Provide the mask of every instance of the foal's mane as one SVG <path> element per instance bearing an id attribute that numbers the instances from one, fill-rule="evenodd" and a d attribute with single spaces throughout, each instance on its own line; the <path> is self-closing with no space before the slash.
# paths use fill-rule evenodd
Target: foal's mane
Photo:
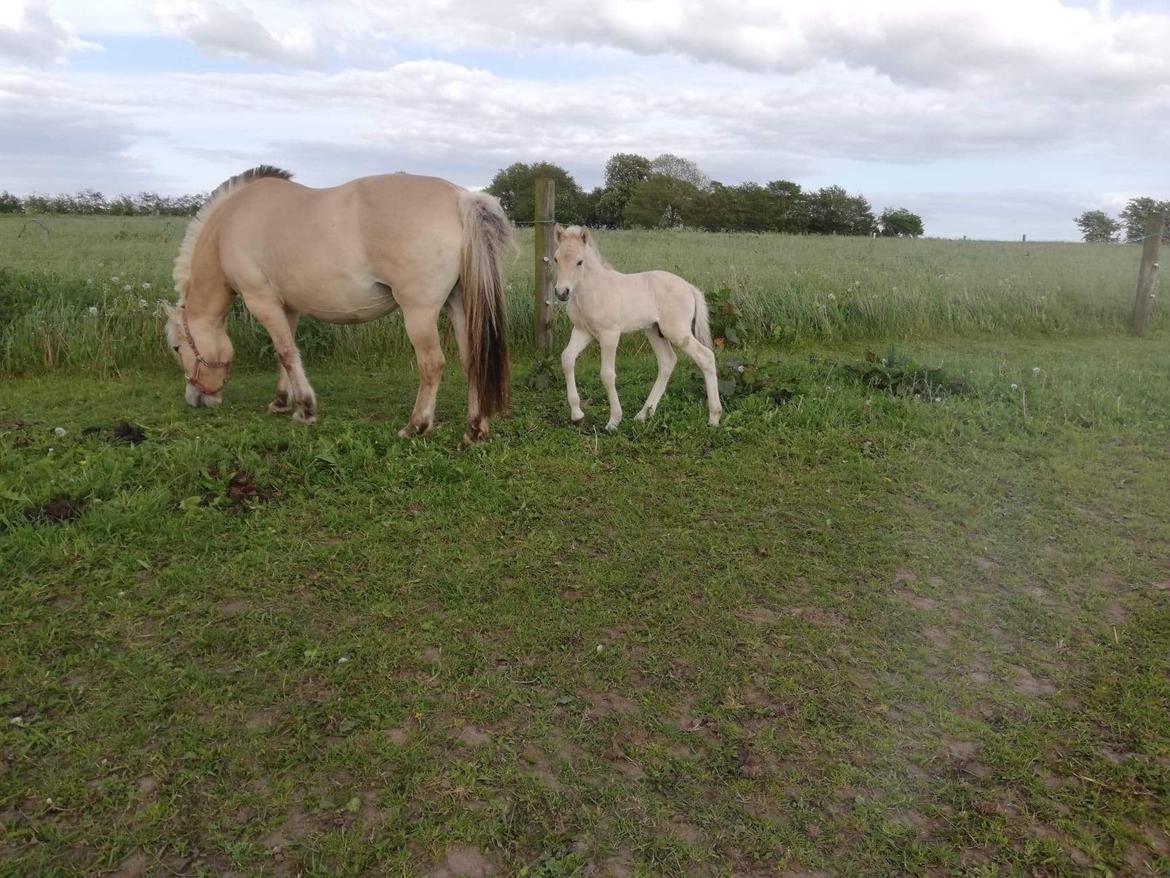
<path id="1" fill-rule="evenodd" d="M 597 234 L 595 230 L 589 228 L 588 239 L 585 246 L 598 258 L 604 268 L 611 269 L 614 267 L 604 258 L 599 249 L 597 243 Z M 584 226 L 574 225 L 565 228 L 562 234 L 566 237 L 574 236 L 580 238 L 585 230 Z"/>
<path id="2" fill-rule="evenodd" d="M 179 297 L 180 305 L 185 300 L 191 277 L 191 265 L 195 248 L 203 227 L 213 212 L 231 195 L 245 186 L 260 179 L 267 178 L 292 179 L 292 172 L 268 165 L 260 165 L 232 177 L 222 183 L 212 192 L 188 225 L 187 229 L 174 265 L 173 274 L 174 285 Z"/>

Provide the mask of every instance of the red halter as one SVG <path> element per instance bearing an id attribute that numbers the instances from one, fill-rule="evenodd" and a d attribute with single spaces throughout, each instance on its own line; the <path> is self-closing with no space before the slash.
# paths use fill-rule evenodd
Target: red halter
<path id="1" fill-rule="evenodd" d="M 212 396 L 222 391 L 230 376 L 231 366 L 231 361 L 215 362 L 206 360 L 199 352 L 189 326 L 185 305 L 180 305 L 181 323 L 187 342 L 190 347 L 195 358 L 195 366 L 194 373 L 186 377 L 187 382 L 201 393 L 208 396 Z M 209 389 L 198 380 L 202 368 L 214 369 L 221 368 L 226 370 L 223 380 L 218 388 L 214 390 Z"/>

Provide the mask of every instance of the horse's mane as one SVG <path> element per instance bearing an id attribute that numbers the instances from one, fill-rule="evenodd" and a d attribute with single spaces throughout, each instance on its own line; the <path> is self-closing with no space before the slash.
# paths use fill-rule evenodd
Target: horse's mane
<path id="1" fill-rule="evenodd" d="M 186 296 L 191 276 L 191 265 L 195 247 L 203 227 L 210 216 L 229 196 L 245 186 L 260 179 L 267 178 L 291 179 L 293 175 L 289 171 L 268 165 L 260 165 L 232 177 L 220 184 L 209 196 L 189 224 L 174 264 L 173 275 L 174 284 L 181 305 Z"/>
<path id="2" fill-rule="evenodd" d="M 611 269 L 614 267 L 604 258 L 599 249 L 597 243 L 597 234 L 595 230 L 589 229 L 588 239 L 586 243 L 587 248 L 594 254 L 605 268 Z M 567 237 L 571 236 L 580 237 L 585 230 L 583 226 L 576 225 L 564 228 L 563 235 Z"/>

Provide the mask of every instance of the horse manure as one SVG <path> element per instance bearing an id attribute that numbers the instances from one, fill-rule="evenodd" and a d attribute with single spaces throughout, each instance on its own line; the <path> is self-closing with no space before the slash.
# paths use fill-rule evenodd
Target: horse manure
<path id="1" fill-rule="evenodd" d="M 23 511 L 26 518 L 34 524 L 59 524 L 73 521 L 81 517 L 87 507 L 84 501 L 62 496 L 50 500 L 43 504 L 26 507 Z"/>
<path id="2" fill-rule="evenodd" d="M 118 422 L 113 428 L 108 431 L 110 436 L 114 441 L 126 444 L 136 445 L 146 440 L 146 434 L 144 428 L 131 422 L 123 420 Z M 85 427 L 81 432 L 82 437 L 107 433 L 107 428 L 100 426 Z"/>

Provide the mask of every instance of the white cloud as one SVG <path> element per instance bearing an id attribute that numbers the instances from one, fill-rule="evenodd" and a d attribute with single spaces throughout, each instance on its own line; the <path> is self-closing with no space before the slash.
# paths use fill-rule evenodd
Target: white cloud
<path id="1" fill-rule="evenodd" d="M 101 47 L 79 39 L 73 29 L 58 19 L 47 0 L 18 0 L 0 8 L 0 59 L 8 59 L 23 63 L 39 64 L 63 62 L 72 52 Z"/>
<path id="2" fill-rule="evenodd" d="M 199 48 L 210 53 L 242 57 L 257 61 L 300 66 L 314 66 L 323 60 L 312 28 L 304 23 L 280 29 L 270 28 L 261 22 L 251 10 L 243 5 L 226 3 L 219 0 L 166 0 L 155 5 L 156 12 L 162 25 L 170 31 L 182 35 Z"/>

